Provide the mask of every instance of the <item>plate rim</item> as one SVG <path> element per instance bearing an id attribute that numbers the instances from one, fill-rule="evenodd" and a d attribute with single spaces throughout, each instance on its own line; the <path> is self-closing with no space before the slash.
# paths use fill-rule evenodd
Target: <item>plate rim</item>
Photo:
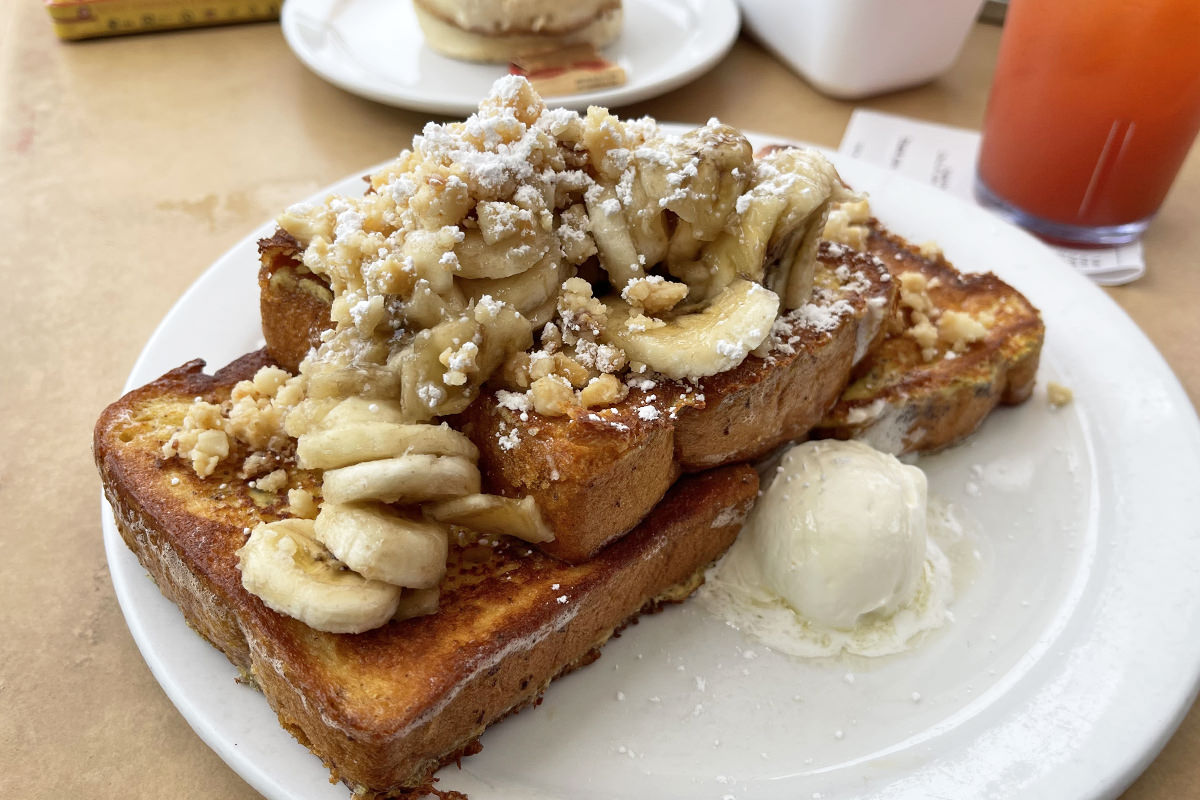
<path id="1" fill-rule="evenodd" d="M 693 61 L 681 64 L 678 69 L 654 81 L 639 83 L 635 76 L 621 86 L 598 91 L 546 98 L 554 104 L 582 111 L 589 105 L 624 106 L 666 93 L 706 73 L 730 51 L 739 34 L 741 23 L 741 12 L 736 0 L 687 0 L 710 8 L 702 17 L 716 36 L 711 47 Z M 376 102 L 407 109 L 442 115 L 465 115 L 474 112 L 480 98 L 455 98 L 436 93 L 413 92 L 404 90 L 392 91 L 347 79 L 330 69 L 328 64 L 306 46 L 298 29 L 298 16 L 304 13 L 304 5 L 320 0 L 289 0 L 281 10 L 280 25 L 286 44 L 300 62 L 320 78 L 346 91 Z M 664 0 L 623 0 L 628 4 L 660 2 Z M 367 0 L 347 0 L 351 2 L 363 2 Z"/>
<path id="2" fill-rule="evenodd" d="M 175 676 L 171 675 L 157 651 L 160 646 L 136 600 L 131 578 L 145 573 L 114 528 L 111 511 L 102 496 L 102 519 L 107 560 L 122 613 L 144 659 L 168 697 L 200 737 L 230 767 L 258 791 L 272 798 L 292 797 L 292 792 L 267 768 L 252 758 L 214 724 L 212 710 L 196 703 Z M 1084 786 L 1074 786 L 1076 796 L 1111 797 L 1122 791 L 1151 763 L 1184 718 L 1200 690 L 1200 643 L 1176 659 L 1188 661 L 1191 677 L 1157 702 L 1150 727 L 1157 732 L 1147 736 L 1138 747 L 1125 747 L 1123 757 L 1104 761 L 1104 776 L 1090 773 Z M 1044 265 L 1053 270 L 1069 285 L 1132 330 L 1130 346 L 1138 350 L 1160 382 L 1160 387 L 1183 410 L 1183 434 L 1200 443 L 1200 421 L 1185 391 L 1161 354 L 1124 311 L 1107 294 L 1062 263 L 1053 252 L 1024 232 L 996 219 L 1005 236 L 1024 236 L 1024 245 L 1042 249 Z M 274 223 L 267 222 L 256 228 L 213 262 L 178 300 L 148 340 L 130 374 L 125 391 L 156 377 L 154 352 L 168 335 L 172 322 L 209 282 L 219 278 L 223 266 L 240 258 Z M 832 154 L 838 164 L 855 163 L 854 169 L 875 175 L 883 184 L 894 183 L 923 195 L 937 191 L 900 176 L 842 155 Z M 358 170 L 312 195 L 317 198 L 352 183 L 357 186 L 363 171 Z M 276 733 L 312 761 L 320 762 L 275 724 Z M 786 137 L 747 133 L 755 141 L 793 141 Z M 961 200 L 939 193 L 948 204 L 967 207 Z M 225 658 L 201 638 L 192 637 L 203 647 Z M 151 583 L 149 590 L 173 608 Z M 274 719 L 274 712 L 260 699 L 259 703 Z"/>

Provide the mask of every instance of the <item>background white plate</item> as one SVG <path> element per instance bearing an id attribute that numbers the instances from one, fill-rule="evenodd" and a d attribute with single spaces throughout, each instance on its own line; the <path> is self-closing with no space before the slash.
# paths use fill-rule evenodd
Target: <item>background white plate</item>
<path id="1" fill-rule="evenodd" d="M 348 91 L 386 104 L 443 114 L 471 114 L 496 79 L 508 73 L 505 65 L 468 63 L 443 57 L 427 47 L 410 0 L 288 0 L 282 8 L 281 25 L 286 41 L 302 62 L 322 78 Z M 739 11 L 733 0 L 624 0 L 624 25 L 620 37 L 602 53 L 627 71 L 627 84 L 600 91 L 555 97 L 555 104 L 582 110 L 589 105 L 621 106 L 666 92 L 704 73 L 725 55 L 739 32 Z"/>
<path id="2" fill-rule="evenodd" d="M 791 660 L 750 642 L 691 602 L 644 619 L 606 647 L 600 661 L 553 684 L 540 705 L 488 730 L 483 752 L 441 772 L 441 787 L 468 790 L 477 798 L 744 798 L 942 797 L 1097 798 L 1114 796 L 1144 768 L 1172 732 L 1195 696 L 1200 667 L 1200 598 L 1195 590 L 1200 551 L 1200 427 L 1190 403 L 1160 356 L 1118 306 L 1034 239 L 979 210 L 892 173 L 834 155 L 845 179 L 871 193 L 874 212 L 891 228 L 916 242 L 938 239 L 950 259 L 965 269 L 993 269 L 1042 308 L 1048 331 L 1038 386 L 1054 378 L 1075 390 L 1075 404 L 1051 412 L 1040 389 L 1025 406 L 997 411 L 968 443 L 921 461 L 933 491 L 978 522 L 981 560 L 953 606 L 957 621 L 908 654 L 881 659 Z M 347 798 L 345 787 L 328 785 L 326 769 L 282 729 L 261 695 L 234 682 L 235 671 L 219 653 L 191 631 L 123 545 L 105 508 L 106 548 L 116 591 L 132 633 L 156 678 L 199 735 L 238 773 L 269 798 Z M 259 345 L 255 240 L 274 228 L 265 224 L 222 257 L 183 297 L 153 335 L 128 381 L 136 387 L 198 354 L 218 366 Z M 355 193 L 362 188 L 358 172 L 331 189 Z"/>

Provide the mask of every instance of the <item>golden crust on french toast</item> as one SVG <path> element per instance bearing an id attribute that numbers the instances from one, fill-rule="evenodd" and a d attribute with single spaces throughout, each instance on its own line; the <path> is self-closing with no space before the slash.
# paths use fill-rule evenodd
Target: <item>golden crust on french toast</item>
<path id="1" fill-rule="evenodd" d="M 813 149 L 774 146 L 756 158 L 746 135 L 716 120 L 676 136 L 649 119 L 624 121 L 595 106 L 585 115 L 548 107 L 525 79 L 509 75 L 462 122 L 430 123 L 396 159 L 374 171 L 361 196 L 332 195 L 292 205 L 278 217 L 278 232 L 260 242 L 260 310 L 266 346 L 208 377 L 199 360 L 183 365 L 109 406 L 94 429 L 94 453 L 121 536 L 188 621 L 263 691 L 282 724 L 360 795 L 424 790 L 438 766 L 472 751 L 484 727 L 534 701 L 554 677 L 591 661 L 604 642 L 645 607 L 686 598 L 733 540 L 757 494 L 757 473 L 747 464 L 810 434 L 859 436 L 891 451 L 935 449 L 971 431 L 994 405 L 1028 397 L 1041 344 L 1041 319 L 1023 297 L 994 276 L 959 275 L 943 258 L 886 233 L 828 160 Z"/>
<path id="2" fill-rule="evenodd" d="M 288 516 L 283 502 L 250 490 L 229 461 L 206 481 L 178 459 L 162 460 L 160 448 L 197 396 L 216 403 L 229 395 L 232 385 L 272 361 L 265 352 L 248 355 L 210 377 L 199 360 L 190 362 L 122 398 L 104 411 L 95 428 L 94 453 L 121 535 L 167 597 L 180 606 L 189 624 L 218 648 L 263 691 L 283 726 L 309 747 L 347 784 L 385 791 L 423 784 L 437 767 L 461 753 L 490 723 L 535 700 L 554 677 L 587 662 L 616 629 L 656 600 L 681 600 L 697 585 L 701 571 L 731 543 L 757 492 L 757 475 L 747 466 L 734 466 L 681 480 L 636 529 L 586 563 L 572 566 L 532 550 L 515 539 L 467 535 L 452 545 L 438 612 L 356 635 L 326 634 L 271 610 L 242 587 L 236 553 L 255 524 Z M 292 487 L 314 487 L 319 479 L 313 473 L 291 468 Z"/>
<path id="3" fill-rule="evenodd" d="M 803 437 L 836 401 L 854 366 L 883 335 L 883 322 L 893 313 L 896 290 L 883 264 L 849 250 L 834 251 L 827 247 L 819 253 L 813 301 L 778 320 L 767 354 L 753 355 L 731 370 L 696 381 L 641 382 L 634 378 L 627 398 L 605 409 L 591 410 L 578 407 L 559 417 L 542 416 L 529 409 L 507 408 L 498 393 L 485 391 L 455 422 L 478 446 L 486 491 L 514 497 L 533 496 L 556 537 L 539 548 L 569 562 L 585 560 L 642 519 L 681 473 L 759 458 L 785 442 Z M 305 274 L 285 233 L 260 242 L 262 261 L 259 279 L 267 349 L 284 365 L 293 369 L 320 337 L 319 312 L 329 313 L 301 283 L 314 277 Z"/>
<path id="4" fill-rule="evenodd" d="M 868 241 L 869 252 L 883 260 L 898 283 L 910 282 L 926 295 L 935 315 L 952 311 L 968 324 L 981 319 L 987 322 L 971 342 L 955 342 L 944 324 L 937 326 L 939 337 L 926 339 L 914 334 L 914 309 L 902 303 L 886 336 L 857 367 L 853 378 L 834 407 L 814 432 L 814 436 L 862 439 L 875 447 L 892 453 L 929 452 L 951 445 L 971 434 L 997 405 L 1022 403 L 1032 393 L 1045 331 L 1038 310 L 1019 292 L 992 274 L 959 273 L 939 252 L 924 253 L 874 222 Z"/>

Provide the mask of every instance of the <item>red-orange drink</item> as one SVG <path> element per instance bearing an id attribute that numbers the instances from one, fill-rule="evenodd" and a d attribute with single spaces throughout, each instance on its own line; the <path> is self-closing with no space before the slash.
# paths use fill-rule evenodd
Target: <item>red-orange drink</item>
<path id="1" fill-rule="evenodd" d="M 984 126 L 978 170 L 980 199 L 1000 203 L 1020 223 L 1050 238 L 1096 243 L 1127 241 L 1137 237 L 1160 206 L 1200 127 L 1200 0 L 1010 0 Z"/>

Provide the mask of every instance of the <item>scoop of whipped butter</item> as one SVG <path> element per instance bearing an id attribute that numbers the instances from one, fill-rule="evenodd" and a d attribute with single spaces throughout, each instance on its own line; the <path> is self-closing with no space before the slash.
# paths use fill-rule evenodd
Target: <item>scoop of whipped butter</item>
<path id="1" fill-rule="evenodd" d="M 730 623 L 778 650 L 802 656 L 832 655 L 842 650 L 863 655 L 881 655 L 900 651 L 920 632 L 943 624 L 952 592 L 949 561 L 927 532 L 927 487 L 924 473 L 862 443 L 829 440 L 803 443 L 788 450 L 736 543 L 723 560 L 710 571 L 702 595 L 704 603 Z"/>

